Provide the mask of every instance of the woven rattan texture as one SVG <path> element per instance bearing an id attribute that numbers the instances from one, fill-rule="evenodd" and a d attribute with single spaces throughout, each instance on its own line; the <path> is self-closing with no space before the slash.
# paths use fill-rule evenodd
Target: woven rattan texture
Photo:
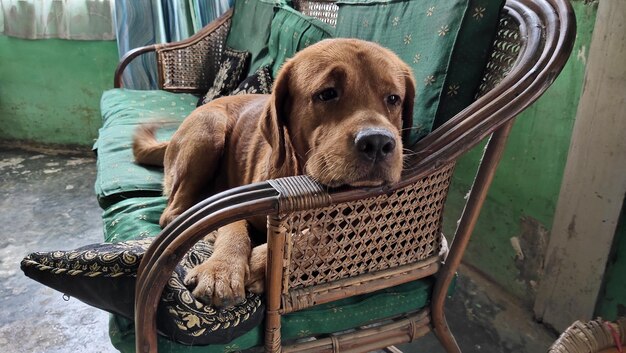
<path id="1" fill-rule="evenodd" d="M 518 54 L 522 46 L 519 30 L 519 23 L 505 12 L 501 15 L 491 54 L 486 67 L 477 93 L 477 97 L 482 96 L 502 81 L 507 75 L 513 67 L 518 58 Z"/>
<path id="2" fill-rule="evenodd" d="M 406 187 L 396 190 L 388 196 L 384 195 L 312 210 L 291 213 L 285 216 L 282 224 L 290 238 L 286 249 L 288 259 L 284 274 L 285 288 L 294 289 L 321 284 L 340 279 L 417 262 L 439 254 L 441 246 L 441 223 L 444 204 L 449 186 L 454 164 L 450 164 Z"/>
<path id="3" fill-rule="evenodd" d="M 337 18 L 338 8 L 334 1 L 316 1 L 298 0 L 294 0 L 293 3 L 295 9 L 304 14 L 308 16 L 314 17 L 334 27 L 335 27 Z"/>
<path id="4" fill-rule="evenodd" d="M 619 336 L 622 343 L 626 338 L 626 317 L 622 317 L 617 322 L 613 323 L 599 319 L 588 322 L 577 321 L 568 328 L 550 348 L 548 353 L 596 353 L 607 348 L 614 347 L 616 343 L 613 335 Z"/>
<path id="5" fill-rule="evenodd" d="M 168 90 L 199 91 L 206 91 L 212 85 L 216 72 L 219 70 L 220 60 L 224 47 L 231 21 L 228 19 L 208 35 L 190 45 L 178 48 L 166 48 L 157 51 L 157 56 L 162 72 L 162 89 Z"/>

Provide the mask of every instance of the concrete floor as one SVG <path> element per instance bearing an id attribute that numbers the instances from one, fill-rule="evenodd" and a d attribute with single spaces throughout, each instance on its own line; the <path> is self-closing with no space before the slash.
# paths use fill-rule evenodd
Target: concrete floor
<path id="1" fill-rule="evenodd" d="M 95 178 L 95 159 L 88 153 L 77 155 L 27 151 L 0 147 L 0 254 L 0 353 L 15 353 L 116 352 L 107 339 L 108 314 L 72 298 L 67 300 L 59 293 L 25 277 L 19 268 L 20 261 L 29 252 L 73 248 L 102 241 L 101 211 L 96 202 L 93 189 Z M 447 304 L 449 324 L 464 352 L 513 353 L 530 353 L 545 352 L 556 337 L 541 325 L 534 322 L 528 308 L 521 307 L 520 303 L 467 267 L 462 267 L 455 295 Z M 398 347 L 407 352 L 444 353 L 432 334 L 416 342 Z"/>

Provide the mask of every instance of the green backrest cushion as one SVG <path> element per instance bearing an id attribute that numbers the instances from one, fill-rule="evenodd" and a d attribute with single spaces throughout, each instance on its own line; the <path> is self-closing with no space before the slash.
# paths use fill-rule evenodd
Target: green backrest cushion
<path id="1" fill-rule="evenodd" d="M 298 51 L 323 39 L 332 37 L 334 31 L 333 27 L 317 19 L 301 14 L 290 7 L 287 1 L 279 0 L 243 0 L 235 2 L 234 12 L 230 29 L 226 42 L 229 47 L 239 50 L 245 50 L 251 53 L 251 58 L 248 75 L 252 74 L 263 65 L 270 65 L 272 69 L 272 76 L 275 77 L 284 61 L 292 56 Z"/>
<path id="2" fill-rule="evenodd" d="M 276 13 L 272 21 L 269 42 L 269 56 L 266 63 L 272 65 L 272 77 L 277 77 L 278 72 L 283 63 L 288 59 L 292 57 L 299 51 L 315 43 L 327 38 L 332 38 L 334 31 L 333 27 L 315 18 L 304 15 L 296 11 L 288 6 L 284 5 L 277 7 Z"/>
<path id="3" fill-rule="evenodd" d="M 376 42 L 394 51 L 408 64 L 412 67 L 416 81 L 416 103 L 414 107 L 413 129 L 408 143 L 412 144 L 430 132 L 433 127 L 453 116 L 473 101 L 475 92 L 480 83 L 481 74 L 484 69 L 498 21 L 498 16 L 504 0 L 447 0 L 429 1 L 407 0 L 340 0 L 335 37 L 353 37 Z"/>
<path id="4" fill-rule="evenodd" d="M 270 35 L 271 24 L 275 13 L 274 6 L 276 2 L 271 0 L 239 0 L 235 2 L 231 25 L 226 41 L 226 45 L 231 48 L 238 50 L 245 50 L 251 54 L 249 69 L 245 76 L 252 74 L 268 60 L 268 42 Z"/>

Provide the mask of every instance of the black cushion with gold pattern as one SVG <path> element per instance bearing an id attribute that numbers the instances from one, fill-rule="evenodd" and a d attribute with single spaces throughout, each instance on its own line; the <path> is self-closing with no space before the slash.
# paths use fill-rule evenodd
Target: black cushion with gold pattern
<path id="1" fill-rule="evenodd" d="M 27 276 L 41 283 L 98 308 L 132 319 L 134 315 L 134 295 L 137 269 L 143 255 L 152 241 L 150 238 L 113 243 L 96 244 L 69 251 L 36 252 L 29 255 L 22 260 L 21 267 Z M 157 312 L 157 327 L 161 334 L 179 343 L 199 345 L 226 343 L 243 334 L 261 323 L 264 315 L 264 306 L 259 296 L 249 293 L 244 302 L 233 307 L 218 309 L 197 301 L 183 284 L 182 280 L 188 270 L 204 261 L 212 254 L 213 246 L 211 242 L 203 240 L 196 244 L 176 268 L 165 288 Z"/>
<path id="2" fill-rule="evenodd" d="M 237 88 L 241 81 L 244 79 L 249 65 L 250 53 L 246 51 L 241 51 L 226 47 L 223 52 L 218 72 L 217 72 L 211 87 L 199 100 L 197 104 L 198 107 L 220 97 L 229 95 L 233 90 Z"/>

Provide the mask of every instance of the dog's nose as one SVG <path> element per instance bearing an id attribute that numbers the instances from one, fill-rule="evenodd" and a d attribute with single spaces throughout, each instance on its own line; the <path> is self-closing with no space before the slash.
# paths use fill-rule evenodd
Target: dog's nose
<path id="1" fill-rule="evenodd" d="M 383 160 L 394 151 L 396 144 L 395 138 L 391 132 L 383 129 L 364 129 L 359 132 L 354 140 L 357 151 L 361 154 L 360 155 L 370 160 Z"/>

